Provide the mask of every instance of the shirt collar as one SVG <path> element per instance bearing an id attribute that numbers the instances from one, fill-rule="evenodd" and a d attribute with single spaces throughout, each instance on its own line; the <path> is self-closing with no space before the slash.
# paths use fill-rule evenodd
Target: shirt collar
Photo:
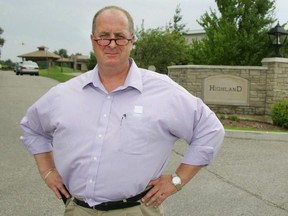
<path id="1" fill-rule="evenodd" d="M 124 84 L 122 88 L 120 89 L 127 89 L 125 88 L 131 87 L 137 89 L 141 94 L 143 90 L 143 86 L 142 75 L 141 71 L 138 67 L 135 62 L 131 57 L 129 60 L 130 64 L 130 68 Z M 85 81 L 83 83 L 82 88 L 84 88 L 88 85 L 92 84 L 97 88 L 103 89 L 104 88 L 99 78 L 99 76 L 98 65 L 96 65 L 92 71 L 88 72 L 87 73 L 87 77 Z"/>
<path id="2" fill-rule="evenodd" d="M 139 69 L 135 62 L 131 57 L 129 60 L 130 64 L 130 68 L 124 84 L 124 86 L 125 88 L 130 87 L 137 89 L 138 91 L 142 93 L 143 89 L 143 85 L 142 74 L 141 70 Z"/>

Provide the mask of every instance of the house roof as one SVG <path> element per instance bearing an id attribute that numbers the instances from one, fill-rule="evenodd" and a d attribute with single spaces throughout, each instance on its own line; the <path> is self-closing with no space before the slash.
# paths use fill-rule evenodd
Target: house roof
<path id="1" fill-rule="evenodd" d="M 89 56 L 85 55 L 78 55 L 75 57 L 79 60 L 88 60 L 91 58 Z"/>
<path id="2" fill-rule="evenodd" d="M 55 59 L 59 59 L 62 57 L 58 55 L 57 55 L 54 53 L 50 52 L 47 50 L 48 48 L 44 46 L 40 46 L 37 51 L 32 52 L 20 55 L 17 57 L 28 58 L 44 58 Z"/>
<path id="3" fill-rule="evenodd" d="M 74 55 L 74 53 L 71 57 L 72 59 L 76 59 L 78 61 L 86 61 L 90 59 L 90 57 L 86 55 Z"/>

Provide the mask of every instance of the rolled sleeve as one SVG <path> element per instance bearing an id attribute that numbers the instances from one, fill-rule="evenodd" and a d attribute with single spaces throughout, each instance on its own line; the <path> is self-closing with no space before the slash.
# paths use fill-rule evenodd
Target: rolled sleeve
<path id="1" fill-rule="evenodd" d="M 23 131 L 23 135 L 20 138 L 20 139 L 28 151 L 30 153 L 34 155 L 35 154 L 43 153 L 52 151 L 52 147 L 51 142 L 52 144 L 52 138 L 46 135 L 40 134 L 37 132 L 32 130 L 29 125 L 29 122 L 26 116 L 21 120 L 20 126 L 21 125 Z"/>
<path id="2" fill-rule="evenodd" d="M 183 158 L 182 162 L 186 164 L 195 165 L 208 165 L 212 163 L 216 157 L 217 154 L 223 142 L 225 131 L 221 123 L 219 121 L 218 126 L 218 128 L 207 134 L 193 141 L 189 144 L 189 147 Z"/>
<path id="3" fill-rule="evenodd" d="M 35 154 L 44 153 L 52 151 L 53 145 L 52 147 L 53 138 L 52 136 L 54 128 L 50 125 L 51 115 L 51 110 L 52 102 L 55 97 L 52 90 L 51 90 L 43 96 L 38 100 L 27 110 L 26 115 L 22 119 L 20 123 L 21 129 L 22 127 L 23 134 L 20 139 L 30 154 Z"/>
<path id="4" fill-rule="evenodd" d="M 188 150 L 185 154 L 183 158 L 182 163 L 194 165 L 206 165 L 210 164 L 213 159 L 214 152 L 214 148 L 209 146 L 190 146 Z"/>
<path id="5" fill-rule="evenodd" d="M 189 92 L 183 90 L 178 92 L 174 97 L 172 101 L 177 103 L 177 108 L 171 110 L 175 112 L 169 116 L 176 116 L 169 122 L 171 130 L 170 130 L 172 134 L 181 139 L 183 139 L 187 142 L 189 146 L 187 150 L 184 155 L 182 162 L 186 164 L 193 165 L 208 165 L 212 163 L 216 156 L 220 148 L 224 138 L 225 132 L 224 128 L 214 112 L 200 99 L 190 94 Z"/>

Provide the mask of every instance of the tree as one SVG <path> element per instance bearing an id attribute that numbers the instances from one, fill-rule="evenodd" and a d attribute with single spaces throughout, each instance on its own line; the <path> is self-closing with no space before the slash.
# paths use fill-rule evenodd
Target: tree
<path id="1" fill-rule="evenodd" d="M 148 68 L 150 65 L 154 65 L 156 67 L 156 71 L 162 73 L 167 73 L 167 66 L 175 64 L 188 64 L 188 53 L 189 47 L 185 42 L 185 38 L 180 34 L 176 32 L 171 32 L 158 28 L 156 29 L 150 29 L 146 31 L 140 33 L 140 37 L 138 39 L 135 43 L 135 47 L 132 51 L 132 56 L 136 61 L 140 67 Z"/>
<path id="2" fill-rule="evenodd" d="M 62 48 L 62 49 L 57 50 L 59 51 L 54 51 L 54 53 L 64 58 L 68 58 L 70 56 L 67 54 L 67 50 Z"/>
<path id="3" fill-rule="evenodd" d="M 207 37 L 201 41 L 194 41 L 192 45 L 191 54 L 194 64 L 235 65 L 257 65 L 261 64 L 261 60 L 265 57 L 269 56 L 270 50 L 267 33 L 275 21 L 273 15 L 275 8 L 275 0 L 215 0 L 220 14 L 219 18 L 217 12 L 210 9 L 210 14 L 207 12 L 202 16 L 198 22 L 204 29 L 206 32 Z"/>
<path id="4" fill-rule="evenodd" d="M 4 38 L 0 37 L 0 57 L 1 60 L 1 49 L 3 46 L 5 42 Z M 0 35 L 1 37 L 2 32 L 3 34 L 3 30 L 0 26 Z"/>
<path id="5" fill-rule="evenodd" d="M 94 52 L 91 51 L 90 54 L 90 58 L 87 66 L 89 70 L 92 70 L 94 68 L 97 63 L 96 58 Z"/>
<path id="6" fill-rule="evenodd" d="M 173 26 L 170 21 L 169 25 L 164 28 L 158 27 L 160 28 L 145 30 L 142 23 L 141 29 L 136 32 L 137 39 L 134 45 L 131 55 L 136 61 L 140 67 L 148 68 L 150 65 L 154 65 L 156 67 L 156 71 L 162 73 L 167 73 L 167 66 L 175 64 L 187 64 L 189 61 L 188 50 L 189 52 L 189 47 L 186 43 L 183 34 L 185 25 L 179 24 L 182 18 L 180 14 L 181 11 L 179 6 L 177 6 L 173 21 Z"/>
<path id="7" fill-rule="evenodd" d="M 169 22 L 169 25 L 165 28 L 168 30 L 173 31 L 171 32 L 176 32 L 181 33 L 181 34 L 186 32 L 185 28 L 186 26 L 187 25 L 183 24 L 180 23 L 182 19 L 181 10 L 180 5 L 178 4 L 175 10 L 175 13 L 173 17 L 173 23 Z"/>

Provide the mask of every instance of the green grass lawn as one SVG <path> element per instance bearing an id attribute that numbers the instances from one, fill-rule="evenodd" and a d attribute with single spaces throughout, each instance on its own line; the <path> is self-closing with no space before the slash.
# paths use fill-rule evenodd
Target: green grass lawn
<path id="1" fill-rule="evenodd" d="M 40 69 L 40 76 L 47 77 L 56 80 L 60 82 L 64 82 L 74 77 L 74 75 L 69 75 L 69 73 L 81 72 L 79 71 L 73 71 L 73 69 L 65 67 L 64 66 L 61 70 L 61 67 L 55 66 L 57 67 L 52 67 L 48 69 Z"/>
<path id="2" fill-rule="evenodd" d="M 259 129 L 250 127 L 246 127 L 232 126 L 225 126 L 223 127 L 227 130 L 235 130 L 248 131 L 263 132 L 279 132 L 288 133 L 288 130 L 286 129 L 282 129 L 276 130 L 278 129 L 270 130 L 272 129 L 265 130 L 267 129 Z"/>

